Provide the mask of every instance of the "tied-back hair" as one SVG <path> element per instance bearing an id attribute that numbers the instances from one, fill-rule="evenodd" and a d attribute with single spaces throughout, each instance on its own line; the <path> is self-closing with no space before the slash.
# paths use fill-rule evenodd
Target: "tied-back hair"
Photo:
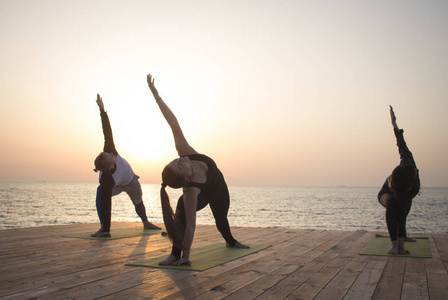
<path id="1" fill-rule="evenodd" d="M 177 214 L 174 213 L 170 203 L 169 197 L 165 189 L 167 185 L 173 188 L 179 188 L 187 184 L 186 183 L 183 177 L 176 174 L 169 168 L 165 167 L 162 173 L 162 178 L 163 182 L 160 190 L 160 194 L 162 210 L 165 227 L 167 231 L 167 234 L 172 243 L 178 248 L 184 251 L 184 244 L 183 244 L 185 229 L 183 224 L 178 221 Z"/>
<path id="2" fill-rule="evenodd" d="M 416 171 L 414 166 L 410 165 L 399 165 L 393 170 L 392 174 L 391 183 L 396 192 L 400 193 L 405 191 L 410 185 L 412 185 L 415 179 L 415 173 Z"/>
<path id="3" fill-rule="evenodd" d="M 94 170 L 95 172 L 107 170 L 106 169 L 107 166 L 105 161 L 106 159 L 106 155 L 105 157 L 104 152 L 101 152 L 96 158 L 94 162 L 95 168 Z"/>

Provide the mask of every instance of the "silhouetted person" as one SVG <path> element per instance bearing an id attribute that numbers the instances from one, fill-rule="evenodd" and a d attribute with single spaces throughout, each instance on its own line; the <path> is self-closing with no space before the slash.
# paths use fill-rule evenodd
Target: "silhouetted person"
<path id="1" fill-rule="evenodd" d="M 403 130 L 397 126 L 396 119 L 392 106 L 390 106 L 390 112 L 391 120 L 396 138 L 400 157 L 400 163 L 393 171 L 391 175 L 387 178 L 378 194 L 378 199 L 381 205 L 386 208 L 386 222 L 391 241 L 391 247 L 388 254 L 410 254 L 404 247 L 404 242 L 406 238 L 406 220 L 411 208 L 413 198 L 419 193 L 420 185 L 419 173 L 412 154 L 407 146 L 403 136 Z"/>
<path id="2" fill-rule="evenodd" d="M 138 180 L 139 176 L 135 175 L 131 167 L 127 161 L 118 154 L 114 144 L 112 131 L 107 113 L 105 111 L 101 96 L 97 94 L 97 103 L 100 109 L 101 119 L 105 142 L 103 152 L 100 153 L 95 160 L 95 172 L 100 171 L 99 180 L 100 184 L 97 190 L 96 201 L 97 211 L 101 224 L 101 228 L 95 233 L 90 236 L 95 237 L 110 237 L 111 215 L 111 198 L 116 195 L 124 191 L 129 195 L 135 207 L 136 212 L 143 222 L 145 229 L 161 229 L 148 221 L 144 204 L 142 198 L 142 191 L 141 186 Z"/>
<path id="3" fill-rule="evenodd" d="M 186 264 L 191 265 L 189 258 L 191 246 L 193 241 L 196 224 L 196 212 L 200 210 L 209 204 L 216 222 L 216 225 L 229 247 L 250 248 L 233 239 L 227 217 L 230 201 L 227 185 L 222 174 L 212 159 L 195 151 L 188 143 L 175 116 L 160 97 L 155 87 L 153 77 L 148 73 L 147 82 L 164 117 L 171 128 L 179 157 L 166 165 L 162 173 L 161 201 L 165 226 L 169 237 L 173 244 L 171 254 L 159 265 L 179 265 Z M 175 215 L 172 209 L 164 187 L 183 188 L 183 194 L 178 201 Z"/>

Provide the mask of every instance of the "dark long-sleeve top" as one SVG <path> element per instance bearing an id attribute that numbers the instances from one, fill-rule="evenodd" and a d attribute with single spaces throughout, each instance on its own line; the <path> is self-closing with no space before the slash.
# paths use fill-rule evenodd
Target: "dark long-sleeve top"
<path id="1" fill-rule="evenodd" d="M 400 165 L 410 165 L 416 168 L 417 174 L 416 178 L 412 183 L 411 190 L 402 197 L 400 197 L 399 201 L 405 208 L 410 207 L 413 198 L 419 193 L 420 187 L 420 181 L 417 167 L 412 154 L 408 148 L 403 135 L 403 129 L 394 129 L 396 139 L 400 157 Z M 378 199 L 382 195 L 386 193 L 395 194 L 394 189 L 391 183 L 392 175 L 389 175 L 385 181 L 378 195 Z"/>
<path id="2" fill-rule="evenodd" d="M 107 114 L 108 113 L 101 109 L 101 118 L 104 137 L 105 141 L 103 151 L 105 152 L 114 154 L 117 158 L 116 165 L 114 170 L 104 172 L 100 172 L 99 179 L 100 183 L 105 190 L 111 190 L 115 185 L 122 186 L 129 184 L 132 180 L 135 175 L 129 163 L 123 158 L 119 155 L 115 147 L 112 131 L 109 119 Z"/>

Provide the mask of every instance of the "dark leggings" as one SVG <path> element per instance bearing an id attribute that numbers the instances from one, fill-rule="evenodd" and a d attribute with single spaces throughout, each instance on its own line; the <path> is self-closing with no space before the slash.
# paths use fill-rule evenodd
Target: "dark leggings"
<path id="1" fill-rule="evenodd" d="M 381 196 L 379 200 L 382 205 L 386 207 L 386 214 L 385 212 L 387 226 L 391 241 L 396 241 L 397 237 L 406 237 L 406 223 L 407 215 L 409 214 L 410 208 L 408 209 L 402 208 L 399 204 L 395 196 L 391 194 L 386 193 Z"/>
<path id="2" fill-rule="evenodd" d="M 104 232 L 109 232 L 111 224 L 111 205 L 112 191 L 108 191 L 107 189 L 103 189 L 100 184 L 97 189 L 96 201 L 96 205 L 98 214 L 102 228 Z M 139 204 L 135 205 L 135 210 L 136 212 L 143 222 L 147 220 L 146 210 L 142 200 Z"/>
<path id="3" fill-rule="evenodd" d="M 227 243 L 232 247 L 234 246 L 237 241 L 233 237 L 230 230 L 230 226 L 228 221 L 227 216 L 230 204 L 230 199 L 229 194 L 227 189 L 224 189 L 218 196 L 206 195 L 201 193 L 198 197 L 196 212 L 202 209 L 209 204 L 213 214 L 217 228 Z M 176 217 L 178 221 L 180 221 L 184 228 L 186 227 L 186 222 L 184 205 L 183 196 L 181 196 L 178 201 L 176 209 Z M 181 256 L 181 250 L 173 245 L 171 254 L 175 256 L 179 260 Z M 206 199 L 212 199 L 210 202 Z"/>

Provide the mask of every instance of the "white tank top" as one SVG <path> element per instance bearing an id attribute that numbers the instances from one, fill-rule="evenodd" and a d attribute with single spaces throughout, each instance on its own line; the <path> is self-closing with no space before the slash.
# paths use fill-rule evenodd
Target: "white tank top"
<path id="1" fill-rule="evenodd" d="M 129 163 L 123 158 L 119 155 L 117 155 L 116 168 L 115 172 L 112 175 L 113 178 L 115 183 L 115 186 L 125 186 L 129 184 L 132 180 L 135 175 Z M 102 174 L 100 171 L 99 178 L 101 178 Z"/>

